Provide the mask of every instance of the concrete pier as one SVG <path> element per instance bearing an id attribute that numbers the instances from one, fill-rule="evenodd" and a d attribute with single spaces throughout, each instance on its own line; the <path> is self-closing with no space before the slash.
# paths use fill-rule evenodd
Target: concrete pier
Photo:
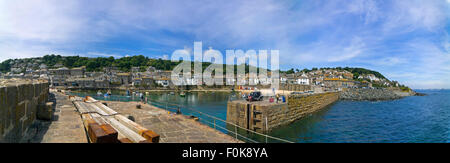
<path id="1" fill-rule="evenodd" d="M 86 143 L 88 142 L 83 124 L 80 116 L 75 107 L 72 103 L 68 98 L 68 96 L 61 93 L 54 91 L 50 91 L 50 101 L 54 103 L 54 112 L 51 116 L 51 120 L 36 120 L 33 124 L 28 130 L 26 137 L 22 138 L 21 142 L 26 143 Z"/>
<path id="2" fill-rule="evenodd" d="M 296 95 L 288 95 L 286 103 L 278 102 L 269 103 L 268 101 L 262 101 L 250 102 L 242 100 L 232 101 L 228 102 L 227 107 L 227 122 L 233 123 L 249 130 L 264 133 L 268 132 L 274 128 L 291 123 L 312 113 L 318 111 L 335 102 L 339 99 L 339 94 L 336 92 L 329 92 L 327 93 L 306 94 Z"/>
<path id="3" fill-rule="evenodd" d="M 107 106 L 125 116 L 131 116 L 136 120 L 134 121 L 146 128 L 154 131 L 160 135 L 160 143 L 240 143 L 243 142 L 201 123 L 189 118 L 185 115 L 178 115 L 167 111 L 163 109 L 139 102 L 128 102 L 106 101 L 101 101 L 107 104 Z M 140 103 L 141 108 L 135 107 Z"/>
<path id="4" fill-rule="evenodd" d="M 46 106 L 48 99 L 49 92 L 48 81 L 43 80 L 8 79 L 10 80 L 0 80 L 0 142 L 19 142 L 22 137 L 24 136 L 28 129 L 36 119 L 46 118 L 51 114 L 51 110 Z"/>

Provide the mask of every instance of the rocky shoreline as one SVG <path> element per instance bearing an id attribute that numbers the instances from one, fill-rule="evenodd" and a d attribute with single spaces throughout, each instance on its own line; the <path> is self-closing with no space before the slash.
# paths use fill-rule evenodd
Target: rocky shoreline
<path id="1" fill-rule="evenodd" d="M 386 89 L 369 89 L 351 88 L 340 92 L 340 100 L 362 101 L 379 101 L 390 100 L 394 100 L 409 96 L 415 96 L 415 95 L 419 96 L 423 96 L 424 94 L 414 92 L 414 91 L 405 92 L 400 90 Z"/>

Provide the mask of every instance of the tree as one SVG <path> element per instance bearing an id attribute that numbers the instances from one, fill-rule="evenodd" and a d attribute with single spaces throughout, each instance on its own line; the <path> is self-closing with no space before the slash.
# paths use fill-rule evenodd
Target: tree
<path id="1" fill-rule="evenodd" d="M 99 63 L 94 60 L 89 60 L 86 65 L 86 70 L 89 71 L 98 71 L 100 68 Z"/>
<path id="2" fill-rule="evenodd" d="M 294 69 L 292 67 L 290 70 L 286 71 L 287 74 L 291 74 L 294 73 Z"/>
<path id="3" fill-rule="evenodd" d="M 9 59 L 5 61 L 4 60 L 1 64 L 0 62 L 0 72 L 1 72 L 5 73 L 10 71 L 11 67 L 10 62 L 11 64 L 11 61 L 13 60 Z"/>

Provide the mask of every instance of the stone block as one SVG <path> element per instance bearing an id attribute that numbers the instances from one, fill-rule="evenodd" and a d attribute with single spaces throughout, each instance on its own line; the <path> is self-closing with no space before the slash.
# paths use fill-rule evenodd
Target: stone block
<path id="1" fill-rule="evenodd" d="M 27 84 L 20 84 L 18 85 L 17 86 L 17 92 L 18 90 L 17 95 L 17 101 L 20 102 L 24 101 L 25 93 L 25 85 Z"/>
<path id="2" fill-rule="evenodd" d="M 0 87 L 0 109 L 5 108 L 6 108 L 6 87 Z"/>
<path id="3" fill-rule="evenodd" d="M 34 93 L 34 97 L 39 97 L 41 92 L 41 88 L 39 87 L 42 86 L 38 83 L 34 83 L 33 85 Z"/>
<path id="4" fill-rule="evenodd" d="M 52 119 L 53 113 L 53 102 L 48 102 L 44 104 L 40 104 L 38 105 L 37 114 L 37 119 L 43 120 L 47 120 L 48 121 Z"/>
<path id="5" fill-rule="evenodd" d="M 24 92 L 23 90 L 24 94 L 24 99 L 28 100 L 32 100 L 33 96 L 34 96 L 32 84 L 27 84 L 25 85 L 24 86 Z"/>
<path id="6" fill-rule="evenodd" d="M 6 119 L 5 121 L 7 111 L 6 100 L 6 87 L 0 87 L 0 140 L 4 132 L 4 126 L 5 128 Z"/>
<path id="7" fill-rule="evenodd" d="M 21 102 L 21 103 L 17 105 L 14 111 L 15 111 L 15 124 L 18 124 L 21 118 L 24 117 L 24 116 L 26 112 L 25 107 L 26 109 L 26 104 L 23 102 Z"/>
<path id="8" fill-rule="evenodd" d="M 16 104 L 17 106 L 18 100 L 17 95 L 18 91 L 17 86 L 13 85 L 9 86 L 7 86 L 6 89 L 6 97 L 7 107 L 11 108 L 15 108 Z"/>

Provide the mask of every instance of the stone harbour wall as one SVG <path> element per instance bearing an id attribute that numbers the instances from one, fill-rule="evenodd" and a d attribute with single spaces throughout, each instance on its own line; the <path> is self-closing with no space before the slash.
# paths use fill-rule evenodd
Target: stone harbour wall
<path id="1" fill-rule="evenodd" d="M 49 88 L 48 81 L 42 80 L 39 81 L 35 80 L 34 81 L 21 79 L 19 80 L 0 80 L 0 142 L 19 142 L 26 132 L 29 126 L 33 123 L 36 118 L 47 117 L 43 111 L 46 110 L 46 102 L 48 101 L 49 93 Z"/>
<path id="2" fill-rule="evenodd" d="M 227 122 L 233 123 L 241 127 L 261 133 L 265 133 L 277 127 L 291 123 L 312 113 L 318 111 L 339 100 L 339 93 L 335 92 L 328 92 L 326 93 L 320 93 L 305 95 L 307 94 L 297 95 L 290 95 L 287 99 L 287 103 L 277 102 L 279 103 L 270 103 L 266 101 L 262 102 L 249 102 L 241 100 L 228 102 L 227 107 Z"/>
<path id="3" fill-rule="evenodd" d="M 403 97 L 413 95 L 412 93 L 408 92 L 401 92 L 400 90 L 382 89 L 369 89 L 353 88 L 349 88 L 351 89 L 346 89 L 340 92 L 340 99 L 342 100 L 363 101 L 373 101 L 392 100 L 399 99 Z"/>
<path id="4" fill-rule="evenodd" d="M 280 84 L 280 86 L 279 90 L 294 91 L 302 92 L 305 91 L 312 91 L 313 89 L 311 85 L 307 85 L 291 84 Z"/>

